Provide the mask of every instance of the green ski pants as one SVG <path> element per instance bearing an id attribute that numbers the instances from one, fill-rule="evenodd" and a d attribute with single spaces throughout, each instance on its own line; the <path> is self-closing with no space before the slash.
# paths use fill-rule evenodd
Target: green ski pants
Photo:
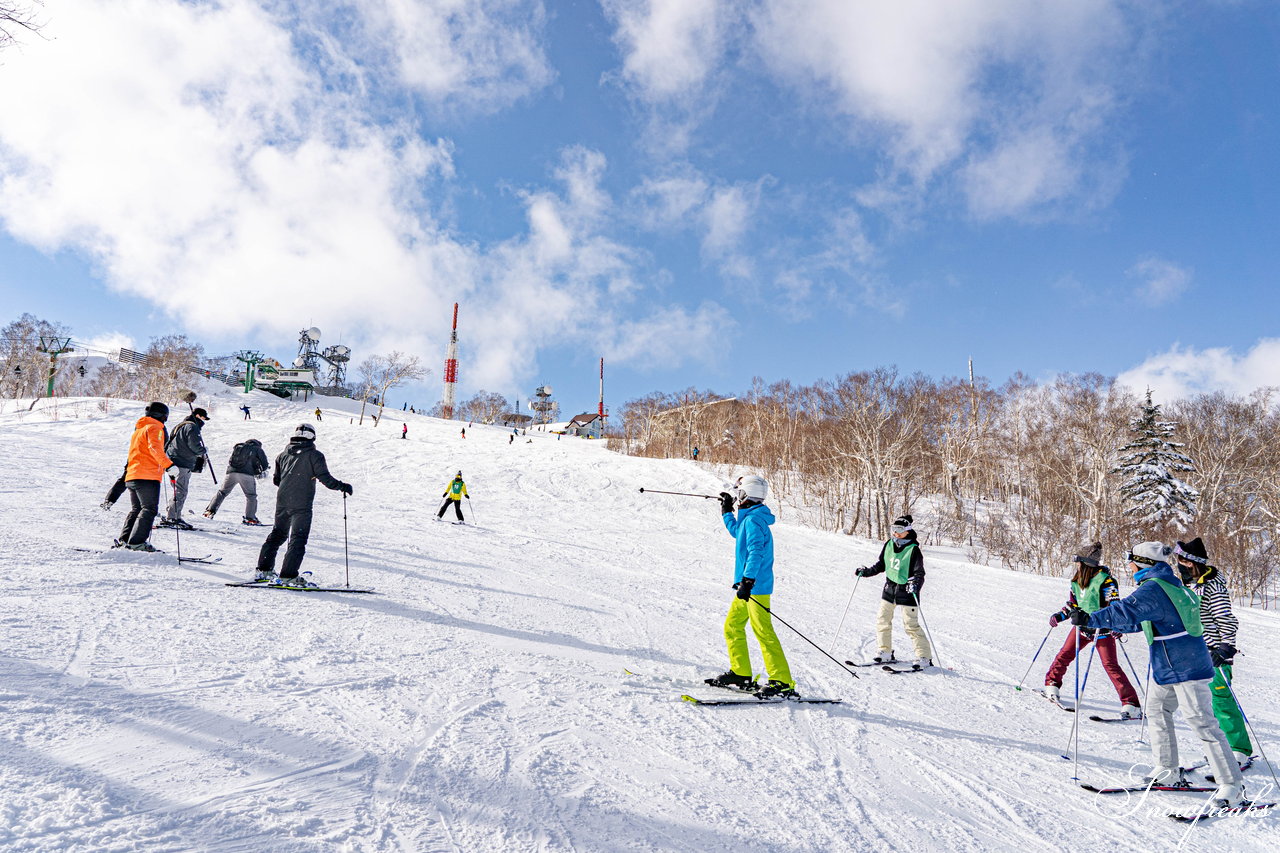
<path id="1" fill-rule="evenodd" d="M 1213 712 L 1233 751 L 1248 755 L 1252 755 L 1252 745 L 1242 713 L 1229 687 L 1232 677 L 1232 666 L 1215 667 L 1215 674 L 1210 684 Z"/>

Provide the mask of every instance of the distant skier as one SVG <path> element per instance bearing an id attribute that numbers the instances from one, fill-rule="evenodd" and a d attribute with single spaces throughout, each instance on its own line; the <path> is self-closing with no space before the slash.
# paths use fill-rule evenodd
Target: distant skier
<path id="1" fill-rule="evenodd" d="M 321 408 L 317 407 L 314 412 L 315 417 L 318 422 L 323 420 Z"/>
<path id="2" fill-rule="evenodd" d="M 353 494 L 352 485 L 335 479 L 329 472 L 324 454 L 315 447 L 316 430 L 312 425 L 304 423 L 295 428 L 288 447 L 275 459 L 273 482 L 278 488 L 273 526 L 261 548 L 255 577 L 256 581 L 298 588 L 315 587 L 315 584 L 299 575 L 299 568 L 304 557 L 311 526 L 316 479 L 329 489 L 343 492 L 349 496 Z M 288 545 L 278 578 L 273 572 L 278 551 L 287 538 Z"/>
<path id="3" fill-rule="evenodd" d="M 251 420 L 250 408 L 247 404 L 241 406 L 240 409 L 244 414 L 243 420 Z"/>
<path id="4" fill-rule="evenodd" d="M 1122 706 L 1120 716 L 1126 720 L 1142 716 L 1138 694 L 1118 661 L 1116 637 L 1107 632 L 1097 637 L 1091 629 L 1072 629 L 1045 676 L 1045 695 L 1058 702 L 1063 679 L 1076 654 L 1077 632 L 1080 650 L 1094 641 L 1098 656 L 1119 697 Z M 1096 542 L 1083 548 L 1073 558 L 1073 563 L 1078 565 L 1071 582 L 1071 592 L 1065 606 L 1048 618 L 1052 628 L 1069 619 L 1072 610 L 1078 607 L 1088 613 L 1093 613 L 1119 600 L 1119 588 L 1108 567 L 1101 565 L 1102 545 Z"/>
<path id="5" fill-rule="evenodd" d="M 756 686 L 745 630 L 749 621 L 761 651 L 768 682 L 756 694 L 763 697 L 778 696 L 793 698 L 798 696 L 784 652 L 773 628 L 769 609 L 773 587 L 773 537 L 770 527 L 776 519 L 764 503 L 768 489 L 766 481 L 758 475 L 740 476 L 733 493 L 720 492 L 722 520 L 728 532 L 735 540 L 735 571 L 733 587 L 736 591 L 724 623 L 724 632 L 730 664 L 730 671 L 705 681 L 714 686 L 751 690 Z"/>
<path id="6" fill-rule="evenodd" d="M 1134 546 L 1128 556 L 1129 566 L 1139 587 L 1125 598 L 1091 614 L 1079 608 L 1072 611 L 1071 620 L 1075 626 L 1132 633 L 1143 631 L 1149 644 L 1152 681 L 1147 697 L 1147 712 L 1151 729 L 1151 747 L 1155 763 L 1150 779 L 1163 786 L 1183 782 L 1172 713 L 1181 706 L 1183 716 L 1201 742 L 1219 788 L 1210 797 L 1213 808 L 1234 807 L 1244 802 L 1243 778 L 1226 737 L 1214 716 L 1209 685 L 1215 671 L 1203 635 L 1199 599 L 1176 578 L 1168 562 L 1173 550 L 1159 541 L 1150 541 Z"/>
<path id="7" fill-rule="evenodd" d="M 401 438 L 407 440 L 407 423 L 402 423 L 402 434 Z"/>
<path id="8" fill-rule="evenodd" d="M 159 525 L 189 530 L 193 527 L 182 518 L 182 512 L 189 489 L 191 474 L 202 472 L 207 458 L 207 452 L 201 434 L 203 425 L 210 419 L 204 408 L 196 408 L 173 430 L 165 449 L 166 453 L 172 460 L 178 472 L 173 477 L 173 489 L 169 502 L 167 515 Z"/>
<path id="9" fill-rule="evenodd" d="M 509 446 L 514 443 L 515 434 L 513 430 L 513 435 L 512 433 L 509 437 Z"/>
<path id="10" fill-rule="evenodd" d="M 151 402 L 136 424 L 130 443 L 125 478 L 131 501 L 131 506 L 118 541 L 122 546 L 139 551 L 155 551 L 148 541 L 159 506 L 160 486 L 164 473 L 172 464 L 164 449 L 166 442 L 165 425 L 169 412 L 168 406 L 160 402 Z"/>
<path id="11" fill-rule="evenodd" d="M 1233 680 L 1232 668 L 1237 649 L 1235 645 L 1238 621 L 1233 612 L 1230 592 L 1220 570 L 1209 564 L 1206 550 L 1201 538 L 1197 537 L 1188 542 L 1178 541 L 1174 548 L 1176 566 L 1185 585 L 1199 596 L 1201 601 L 1200 617 L 1204 630 L 1204 638 L 1214 666 L 1214 675 L 1210 685 L 1214 713 L 1239 764 L 1244 765 L 1252 754 L 1252 745 L 1244 718 L 1230 686 Z"/>
<path id="12" fill-rule="evenodd" d="M 461 429 L 461 438 L 464 439 L 466 438 L 466 428 L 464 427 L 462 428 Z"/>
<path id="13" fill-rule="evenodd" d="M 699 454 L 699 448 L 695 445 L 692 450 L 692 459 L 696 462 L 698 458 Z"/>
<path id="14" fill-rule="evenodd" d="M 444 501 L 437 515 L 437 519 L 441 519 L 452 502 L 459 523 L 465 521 L 461 508 L 461 499 L 470 499 L 461 471 L 458 471 L 455 477 L 448 485 L 446 491 L 443 495 Z"/>
<path id="15" fill-rule="evenodd" d="M 257 517 L 257 491 L 256 480 L 269 470 L 270 464 L 259 440 L 252 438 L 244 442 L 236 444 L 231 453 L 222 484 L 203 513 L 204 518 L 214 518 L 223 501 L 238 485 L 246 497 L 246 506 L 242 521 L 246 525 L 261 525 L 260 521 Z"/>
<path id="16" fill-rule="evenodd" d="M 932 650 L 927 636 L 920 626 L 918 611 L 920 594 L 925 578 L 923 558 L 910 513 L 896 518 L 891 526 L 891 538 L 887 540 L 876 563 L 871 566 L 857 569 L 855 574 L 860 577 L 871 577 L 884 572 L 886 576 L 877 623 L 879 651 L 873 661 L 885 664 L 895 661 L 892 638 L 894 611 L 901 607 L 903 625 L 914 646 L 916 657 L 912 665 L 916 670 L 932 666 Z"/>

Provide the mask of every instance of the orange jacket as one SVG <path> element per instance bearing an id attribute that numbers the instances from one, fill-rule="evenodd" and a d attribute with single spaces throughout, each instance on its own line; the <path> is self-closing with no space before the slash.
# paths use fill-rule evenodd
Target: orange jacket
<path id="1" fill-rule="evenodd" d="M 163 423 L 148 416 L 143 416 L 137 422 L 130 443 L 125 480 L 147 480 L 162 481 L 164 470 L 173 464 L 164 451 L 165 436 Z"/>

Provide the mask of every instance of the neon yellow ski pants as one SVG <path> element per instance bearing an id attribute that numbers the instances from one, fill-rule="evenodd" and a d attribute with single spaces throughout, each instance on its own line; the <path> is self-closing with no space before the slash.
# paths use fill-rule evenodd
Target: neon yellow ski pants
<path id="1" fill-rule="evenodd" d="M 739 675 L 752 676 L 753 672 L 746 636 L 745 626 L 749 621 L 762 653 L 765 670 L 769 679 L 784 682 L 790 686 L 794 684 L 783 650 L 772 625 L 771 615 L 761 607 L 735 597 L 731 604 L 724 625 L 724 632 L 732 671 Z M 751 600 L 770 607 L 770 595 L 754 595 Z"/>

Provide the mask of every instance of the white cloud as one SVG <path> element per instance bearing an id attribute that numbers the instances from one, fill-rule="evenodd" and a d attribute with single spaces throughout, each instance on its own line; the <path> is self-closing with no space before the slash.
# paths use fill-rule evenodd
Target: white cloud
<path id="1" fill-rule="evenodd" d="M 617 322 L 612 337 L 601 340 L 599 345 L 609 361 L 617 359 L 638 362 L 652 369 L 668 369 L 687 360 L 714 361 L 731 341 L 736 325 L 726 310 L 713 303 L 704 303 L 693 313 L 676 306 L 658 310 L 642 320 Z"/>
<path id="2" fill-rule="evenodd" d="M 635 299 L 642 255 L 604 236 L 613 204 L 601 187 L 604 155 L 578 147 L 568 149 L 554 174 L 563 191 L 531 189 L 522 194 L 528 229 L 488 247 L 464 240 L 436 220 L 430 204 L 453 179 L 451 143 L 426 140 L 370 114 L 359 78 L 350 91 L 334 84 L 334 71 L 360 65 L 332 36 L 302 52 L 285 22 L 250 0 L 226 0 L 218 5 L 159 0 L 65 0 L 42 40 L 5 55 L 5 77 L 39 84 L 0 86 L 0 224 L 16 237 L 47 251 L 77 250 L 89 256 L 111 288 L 155 303 L 196 336 L 292 338 L 302 321 L 365 351 L 395 347 L 432 355 L 442 351 L 453 301 L 462 301 L 465 347 L 477 355 L 463 382 L 504 390 L 532 373 L 539 348 L 619 337 L 603 301 Z M 469 5 L 458 0 L 412 10 L 398 2 L 382 4 L 406 32 L 428 31 L 439 71 L 422 71 L 419 83 L 441 101 L 473 99 L 482 108 L 529 86 L 529 52 L 500 57 L 507 35 L 483 30 L 487 20 L 500 30 L 537 4 L 500 0 Z M 462 27 L 455 39 L 439 36 L 445 23 Z M 691 320 L 685 331 L 696 336 L 703 328 Z"/>
<path id="3" fill-rule="evenodd" d="M 1268 338 L 1260 340 L 1247 352 L 1240 356 L 1228 348 L 1209 348 L 1201 350 L 1176 345 L 1166 352 L 1151 357 L 1139 365 L 1120 374 L 1117 381 L 1141 393 L 1150 387 L 1156 399 L 1163 401 L 1184 398 L 1201 393 L 1223 392 L 1243 397 L 1258 388 L 1280 386 L 1280 339 Z"/>
<path id="4" fill-rule="evenodd" d="M 1167 304 L 1183 294 L 1189 287 L 1192 280 L 1192 271 L 1164 259 L 1152 256 L 1141 259 L 1126 272 L 1127 276 L 1139 282 L 1136 292 L 1139 299 L 1149 305 L 1156 306 Z"/>
<path id="5" fill-rule="evenodd" d="M 1073 204 L 1092 206 L 1111 198 L 1124 163 L 1121 152 L 1109 148 L 1102 132 L 1132 84 L 1127 66 L 1139 52 L 1135 21 L 1153 13 L 1143 0 L 1087 0 L 1047 4 L 1031 0 L 900 0 L 883 3 L 819 0 L 603 0 L 616 26 L 614 39 L 622 56 L 622 75 L 638 98 L 654 111 L 656 124 L 669 130 L 671 149 L 687 143 L 690 127 L 716 100 L 714 81 L 732 46 L 742 45 L 742 66 L 760 67 L 793 87 L 802 100 L 846 127 L 852 141 L 878 149 L 886 162 L 877 196 L 886 202 L 924 193 L 940 179 L 954 177 L 973 215 L 983 219 L 1034 214 Z"/>
<path id="6" fill-rule="evenodd" d="M 121 332 L 109 332 L 89 337 L 87 340 L 78 341 L 77 349 L 83 349 L 88 355 L 108 355 L 117 352 L 122 348 L 137 350 L 140 349 L 132 336 Z"/>

